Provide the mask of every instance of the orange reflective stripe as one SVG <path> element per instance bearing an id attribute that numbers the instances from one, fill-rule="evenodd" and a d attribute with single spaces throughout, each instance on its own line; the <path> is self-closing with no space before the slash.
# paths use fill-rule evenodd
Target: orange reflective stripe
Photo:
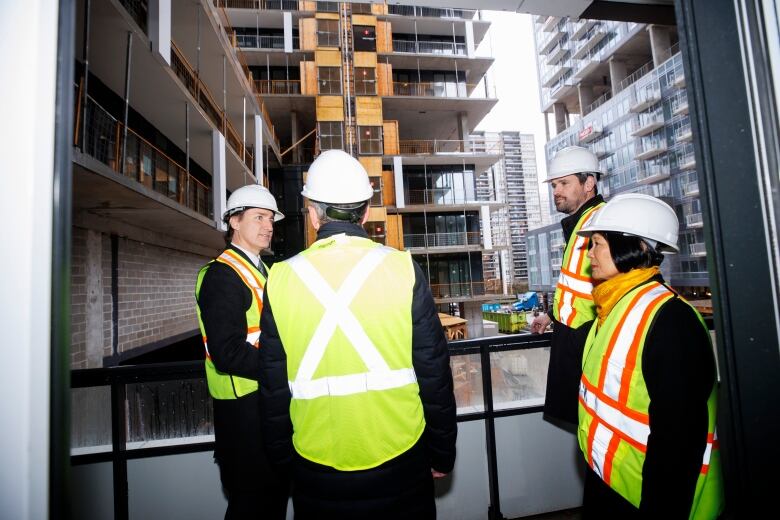
<path id="1" fill-rule="evenodd" d="M 643 315 L 634 333 L 634 337 L 630 348 L 627 355 L 620 382 L 619 403 L 624 406 L 628 401 L 628 398 L 631 386 L 630 381 L 636 366 L 637 358 L 641 341 L 641 332 L 644 330 L 648 320 L 655 310 L 657 304 L 663 300 L 671 297 L 670 293 L 660 295 L 656 298 L 647 306 Z"/>
<path id="2" fill-rule="evenodd" d="M 253 277 L 256 285 L 254 286 L 247 280 L 239 270 L 235 269 L 239 274 L 246 284 L 248 286 L 252 288 L 258 300 L 258 306 L 262 305 L 262 298 L 253 287 L 258 287 L 262 288 L 264 285 L 253 271 L 252 269 L 248 267 L 244 260 L 231 250 L 225 250 L 224 253 L 229 256 L 235 261 L 240 263 L 245 266 L 252 277 Z"/>
<path id="3" fill-rule="evenodd" d="M 603 391 L 607 372 L 607 365 L 611 356 L 625 321 L 627 318 L 629 313 L 625 312 L 622 316 L 612 335 L 606 352 L 603 358 L 599 376 L 598 389 Z M 654 288 L 654 284 L 650 284 L 638 292 L 627 306 L 628 309 L 632 308 L 643 295 Z"/>
<path id="4" fill-rule="evenodd" d="M 571 277 L 588 283 L 592 283 L 593 279 L 589 276 L 583 275 L 576 273 L 564 268 L 562 268 L 560 272 L 566 274 L 566 275 Z"/>
<path id="5" fill-rule="evenodd" d="M 592 419 L 589 429 L 587 441 L 587 448 L 586 458 L 589 465 L 593 468 L 592 451 L 593 442 L 598 425 L 600 421 L 596 415 L 591 412 L 593 411 L 586 407 Z M 584 404 L 583 400 L 580 396 L 580 402 Z"/>
<path id="6" fill-rule="evenodd" d="M 611 475 L 613 464 L 614 455 L 618 448 L 621 439 L 619 435 L 613 435 L 611 440 L 607 449 L 607 455 L 606 455 L 603 473 L 604 477 L 604 481 L 609 485 L 611 484 Z"/>
<path id="7" fill-rule="evenodd" d="M 587 255 L 588 244 L 589 242 L 588 238 L 583 237 L 584 239 L 582 244 L 580 247 L 581 250 L 578 256 L 578 260 L 576 268 L 576 272 L 581 273 L 583 268 L 583 264 Z"/>
<path id="8" fill-rule="evenodd" d="M 583 376 L 581 381 L 588 389 L 588 391 L 593 392 L 598 398 L 619 411 L 628 417 L 644 424 L 649 425 L 649 415 L 637 411 L 627 407 L 626 405 L 615 400 L 593 385 Z"/>
<path id="9" fill-rule="evenodd" d="M 593 300 L 592 294 L 588 294 L 577 291 L 571 288 L 560 283 L 558 283 L 556 287 L 561 289 L 564 292 L 568 292 L 579 298 L 581 298 L 589 300 Z"/>
<path id="10" fill-rule="evenodd" d="M 592 418 L 594 422 L 598 421 L 598 423 L 611 431 L 615 435 L 620 437 L 620 440 L 624 441 L 643 453 L 646 453 L 646 446 L 641 443 L 636 441 L 611 425 L 599 419 L 594 410 L 587 406 L 582 397 L 580 395 L 579 401 L 585 410 Z M 592 438 L 589 431 L 588 447 L 589 451 L 592 450 Z M 595 427 L 593 433 L 595 436 Z"/>

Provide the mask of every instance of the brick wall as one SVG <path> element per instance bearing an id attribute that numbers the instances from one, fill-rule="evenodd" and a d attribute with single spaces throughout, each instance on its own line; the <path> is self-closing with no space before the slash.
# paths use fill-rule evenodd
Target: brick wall
<path id="1" fill-rule="evenodd" d="M 120 237 L 118 241 L 118 269 L 116 282 L 118 291 L 118 352 L 122 354 L 144 346 L 197 328 L 194 295 L 194 287 L 198 269 L 210 259 L 192 253 L 151 245 Z M 72 244 L 71 309 L 71 368 L 87 368 L 90 349 L 94 349 L 100 358 L 112 355 L 113 322 L 112 317 L 112 274 L 111 237 L 105 233 L 100 236 L 99 253 L 89 251 L 87 230 L 74 227 Z M 100 255 L 100 269 L 90 271 L 102 278 L 102 301 L 88 304 L 89 272 L 90 255 Z M 103 329 L 94 331 L 92 343 L 99 343 L 102 337 L 102 345 L 90 344 L 88 329 L 91 323 Z M 88 312 L 101 312 L 102 320 L 89 319 Z"/>

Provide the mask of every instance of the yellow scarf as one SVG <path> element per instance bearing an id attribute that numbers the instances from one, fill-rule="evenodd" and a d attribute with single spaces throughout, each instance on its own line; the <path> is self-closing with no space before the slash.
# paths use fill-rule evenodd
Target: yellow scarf
<path id="1" fill-rule="evenodd" d="M 614 306 L 627 292 L 660 273 L 660 269 L 657 265 L 653 267 L 632 269 L 627 273 L 620 273 L 612 278 L 604 281 L 595 287 L 592 294 L 597 311 L 599 327 L 605 320 Z"/>

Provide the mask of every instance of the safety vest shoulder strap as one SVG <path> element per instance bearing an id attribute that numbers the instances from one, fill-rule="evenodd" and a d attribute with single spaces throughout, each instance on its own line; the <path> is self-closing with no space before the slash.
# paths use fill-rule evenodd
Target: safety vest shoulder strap
<path id="1" fill-rule="evenodd" d="M 263 296 L 263 289 L 265 285 L 265 279 L 258 269 L 236 252 L 229 249 L 227 249 L 215 260 L 231 267 L 238 275 L 251 292 L 258 305 L 262 304 Z"/>

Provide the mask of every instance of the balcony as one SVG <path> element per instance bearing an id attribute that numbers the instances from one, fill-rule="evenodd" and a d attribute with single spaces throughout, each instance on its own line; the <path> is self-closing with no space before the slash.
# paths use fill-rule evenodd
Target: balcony
<path id="1" fill-rule="evenodd" d="M 688 182 L 681 185 L 681 189 L 683 196 L 690 197 L 699 196 L 699 185 L 698 180 L 694 181 Z"/>
<path id="2" fill-rule="evenodd" d="M 594 20 L 583 19 L 574 23 L 574 29 L 571 35 L 571 40 L 579 40 L 584 35 L 599 22 Z"/>
<path id="3" fill-rule="evenodd" d="M 672 114 L 676 116 L 688 114 L 688 102 L 687 95 L 686 91 L 678 91 L 671 100 L 671 106 Z"/>
<path id="4" fill-rule="evenodd" d="M 632 98 L 629 107 L 629 111 L 637 113 L 642 112 L 659 102 L 662 100 L 660 85 L 658 81 L 654 81 L 649 84 L 642 87 L 637 87 Z"/>
<path id="5" fill-rule="evenodd" d="M 542 32 L 550 32 L 554 30 L 558 24 L 560 18 L 556 16 L 548 16 L 542 25 Z"/>
<path id="6" fill-rule="evenodd" d="M 485 203 L 482 201 L 476 201 L 474 196 L 469 197 L 461 190 L 449 187 L 443 188 L 415 189 L 407 189 L 404 196 L 407 205 L 429 205 L 436 206 L 459 205 L 479 205 Z M 455 235 L 460 235 L 460 233 L 455 233 Z"/>
<path id="7" fill-rule="evenodd" d="M 702 213 L 698 212 L 699 213 L 693 213 L 686 215 L 685 219 L 686 221 L 686 226 L 689 228 L 699 228 L 703 227 L 703 220 Z"/>
<path id="8" fill-rule="evenodd" d="M 503 285 L 501 279 L 494 279 L 481 282 L 471 282 L 440 284 L 430 284 L 431 291 L 435 300 L 456 301 L 466 299 L 488 299 L 503 295 Z"/>
<path id="9" fill-rule="evenodd" d="M 422 41 L 399 40 L 393 40 L 393 51 L 397 53 L 436 55 L 452 55 L 465 56 L 467 53 L 466 44 L 458 42 Z"/>
<path id="10" fill-rule="evenodd" d="M 549 246 L 551 250 L 557 249 L 561 249 L 564 247 L 565 243 L 563 239 L 564 238 L 552 238 L 550 241 Z M 560 261 L 558 265 L 560 268 Z"/>
<path id="11" fill-rule="evenodd" d="M 464 99 L 473 98 L 482 99 L 495 98 L 495 92 L 492 88 L 487 92 L 480 86 L 483 84 L 468 84 L 460 82 L 399 82 L 393 81 L 393 96 L 453 98 L 459 98 Z"/>
<path id="12" fill-rule="evenodd" d="M 452 232 L 449 233 L 404 234 L 404 248 L 408 250 L 417 249 L 458 248 L 480 248 L 480 232 Z M 438 191 L 436 190 L 414 190 L 410 195 L 410 199 L 415 195 L 414 191 Z"/>
<path id="13" fill-rule="evenodd" d="M 301 94 L 301 80 L 254 80 L 255 89 L 259 95 L 297 95 Z"/>
<path id="14" fill-rule="evenodd" d="M 399 140 L 399 149 L 400 155 L 407 156 L 411 155 L 470 154 L 493 154 L 500 155 L 502 151 L 501 141 L 493 140 L 472 138 L 468 140 Z"/>
<path id="15" fill-rule="evenodd" d="M 647 160 L 657 156 L 667 151 L 667 144 L 665 139 L 659 138 L 650 139 L 644 138 L 637 143 L 635 150 L 635 159 L 640 160 Z"/>
<path id="16" fill-rule="evenodd" d="M 637 171 L 637 182 L 643 184 L 650 184 L 670 177 L 670 168 L 669 164 L 645 164 Z"/>
<path id="17" fill-rule="evenodd" d="M 593 121 L 595 122 L 584 123 L 583 128 L 578 134 L 579 142 L 583 144 L 588 143 L 594 140 L 599 138 L 603 133 L 602 123 Z"/>
<path id="18" fill-rule="evenodd" d="M 573 78 L 576 81 L 580 81 L 587 77 L 599 67 L 600 63 L 598 60 L 593 57 L 586 57 L 575 61 L 575 63 Z"/>
<path id="19" fill-rule="evenodd" d="M 576 49 L 572 56 L 575 59 L 581 59 L 587 55 L 595 46 L 602 41 L 607 34 L 597 25 L 588 30 L 578 44 L 576 44 Z"/>
<path id="20" fill-rule="evenodd" d="M 544 39 L 540 44 L 539 49 L 539 55 L 547 55 L 564 36 L 565 33 L 559 31 L 555 31 Z"/>
<path id="21" fill-rule="evenodd" d="M 705 243 L 691 243 L 688 247 L 690 256 L 706 256 L 707 253 Z"/>
<path id="22" fill-rule="evenodd" d="M 562 64 L 561 66 L 555 67 L 550 71 L 545 74 L 542 78 L 542 86 L 545 88 L 549 88 L 556 84 L 559 80 L 568 74 L 571 75 L 571 66 L 567 64 Z"/>
<path id="23" fill-rule="evenodd" d="M 676 88 L 684 88 L 686 85 L 686 80 L 684 72 L 682 68 L 677 68 L 679 69 L 675 69 L 673 77 L 670 80 L 671 85 Z"/>
<path id="24" fill-rule="evenodd" d="M 444 8 L 424 7 L 408 5 L 403 5 L 387 4 L 388 14 L 412 17 L 443 18 L 447 18 L 464 19 L 469 20 L 474 18 L 477 11 L 472 9 L 456 9 Z"/>
<path id="25" fill-rule="evenodd" d="M 278 35 L 234 34 L 234 45 L 242 49 L 285 50 L 284 35 Z M 299 38 L 294 37 L 292 43 L 294 50 L 300 50 Z"/>
<path id="26" fill-rule="evenodd" d="M 644 136 L 648 135 L 664 126 L 663 110 L 656 110 L 649 113 L 640 113 L 632 122 L 632 131 L 630 135 L 636 137 Z"/>
<path id="27" fill-rule="evenodd" d="M 131 129 L 126 127 L 90 97 L 87 97 L 86 119 L 81 121 L 82 111 L 78 106 L 76 111 L 74 136 L 83 153 L 97 160 L 115 172 L 208 218 L 213 218 L 211 190 L 188 173 L 185 167 L 171 159 L 165 153 Z M 127 131 L 126 141 L 122 138 Z M 123 151 L 123 140 L 126 144 Z"/>
<path id="28" fill-rule="evenodd" d="M 214 0 L 213 4 L 217 7 L 232 9 L 270 10 L 295 11 L 299 11 L 298 0 Z"/>
<path id="29" fill-rule="evenodd" d="M 546 61 L 547 65 L 553 65 L 558 62 L 566 56 L 569 52 L 569 45 L 568 41 L 565 42 L 561 41 L 548 53 Z"/>
<path id="30" fill-rule="evenodd" d="M 692 151 L 679 156 L 678 161 L 678 166 L 680 170 L 688 170 L 692 169 L 696 167 L 696 162 L 695 153 Z"/>
<path id="31" fill-rule="evenodd" d="M 690 142 L 692 139 L 692 130 L 690 124 L 685 125 L 678 128 L 674 131 L 674 138 L 676 143 Z"/>

